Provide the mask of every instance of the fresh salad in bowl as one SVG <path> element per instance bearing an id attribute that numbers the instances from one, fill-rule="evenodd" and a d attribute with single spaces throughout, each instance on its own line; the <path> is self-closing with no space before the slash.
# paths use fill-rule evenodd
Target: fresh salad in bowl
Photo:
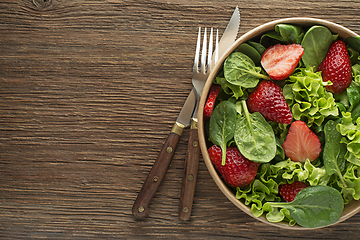
<path id="1" fill-rule="evenodd" d="M 239 201 L 248 206 L 255 217 L 264 216 L 270 222 L 287 222 L 291 226 L 297 224 L 306 228 L 315 228 L 330 225 L 338 221 L 345 206 L 352 201 L 360 199 L 360 37 L 348 37 L 344 40 L 321 24 L 308 27 L 288 23 L 276 25 L 274 29 L 241 44 L 226 59 L 214 79 L 206 100 L 203 113 L 205 137 L 207 141 L 208 156 L 220 176 Z"/>

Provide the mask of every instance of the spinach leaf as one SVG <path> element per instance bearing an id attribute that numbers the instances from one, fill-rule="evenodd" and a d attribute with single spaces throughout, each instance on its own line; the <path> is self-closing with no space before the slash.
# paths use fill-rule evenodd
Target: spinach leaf
<path id="1" fill-rule="evenodd" d="M 354 49 L 348 46 L 347 49 L 348 47 L 349 58 L 350 56 L 351 65 L 354 65 L 358 63 L 359 59 L 359 54 L 360 56 L 359 52 L 355 51 Z"/>
<path id="2" fill-rule="evenodd" d="M 275 216 L 282 212 L 277 209 L 282 208 L 288 210 L 292 218 L 300 225 L 307 228 L 324 227 L 336 223 L 339 219 L 343 210 L 344 202 L 340 192 L 333 188 L 328 186 L 317 185 L 305 188 L 298 193 L 293 202 L 268 202 L 264 204 L 264 210 L 269 211 L 269 217 Z M 275 221 L 281 219 L 278 215 L 274 220 Z"/>
<path id="3" fill-rule="evenodd" d="M 286 158 L 284 150 L 282 146 L 282 144 L 278 138 L 276 138 L 276 144 L 277 148 L 276 151 L 276 155 L 274 159 L 274 160 L 279 162 L 285 160 L 285 156 Z"/>
<path id="4" fill-rule="evenodd" d="M 261 60 L 261 56 L 259 52 L 253 47 L 250 45 L 246 43 L 242 43 L 235 51 L 236 52 L 241 52 L 248 56 L 252 59 L 255 64 L 259 65 Z"/>
<path id="5" fill-rule="evenodd" d="M 256 112 L 250 114 L 247 108 L 246 101 L 242 100 L 243 115 L 239 116 L 236 121 L 236 125 L 234 137 L 235 142 L 239 150 L 243 156 L 252 161 L 257 162 L 268 162 L 274 158 L 276 154 L 277 149 L 275 135 L 273 130 L 271 126 L 260 113 Z"/>
<path id="6" fill-rule="evenodd" d="M 252 88 L 256 86 L 261 78 L 266 79 L 270 79 L 270 77 L 260 73 L 261 71 L 261 67 L 256 67 L 252 59 L 243 53 L 239 52 L 235 52 L 228 56 L 224 63 L 224 75 L 226 80 L 232 84 L 244 87 L 245 88 Z"/>
<path id="7" fill-rule="evenodd" d="M 349 37 L 345 39 L 345 43 L 355 50 L 355 51 L 360 52 L 360 37 Z"/>
<path id="8" fill-rule="evenodd" d="M 344 187 L 347 187 L 345 182 L 341 171 L 343 171 L 345 167 L 345 162 L 346 162 L 344 157 L 347 151 L 346 144 L 340 143 L 342 136 L 336 129 L 337 124 L 333 120 L 329 120 L 324 126 L 325 140 L 325 145 L 323 155 L 324 164 L 326 172 L 329 176 L 334 174 L 338 176 Z"/>
<path id="9" fill-rule="evenodd" d="M 215 108 L 210 118 L 209 127 L 209 136 L 210 140 L 215 144 L 220 146 L 222 150 L 222 165 L 225 165 L 226 157 L 226 151 L 227 143 L 233 138 L 235 130 L 235 123 L 237 114 L 235 104 L 230 101 L 221 101 Z"/>
<path id="10" fill-rule="evenodd" d="M 304 33 L 301 27 L 299 26 L 288 24 L 277 24 L 275 27 L 275 31 L 271 31 L 266 33 L 261 36 L 260 40 L 260 44 L 265 46 L 268 47 L 274 45 L 278 43 L 284 43 L 288 44 L 295 43 L 300 44 L 301 41 L 304 35 Z"/>
<path id="11" fill-rule="evenodd" d="M 263 55 L 264 51 L 265 53 L 266 48 L 262 45 L 259 43 L 251 41 L 248 41 L 247 43 L 258 51 L 260 55 Z"/>
<path id="12" fill-rule="evenodd" d="M 229 83 L 224 77 L 220 77 L 218 76 L 214 79 L 214 83 L 217 84 L 221 85 L 221 89 L 228 95 L 235 97 L 237 99 L 243 96 L 244 94 L 244 93 L 243 89 L 239 86 Z"/>
<path id="13" fill-rule="evenodd" d="M 304 35 L 304 33 L 301 27 L 299 26 L 287 24 L 277 24 L 275 27 L 275 31 L 278 32 L 281 37 L 289 44 L 293 43 L 300 44 L 302 39 Z"/>
<path id="14" fill-rule="evenodd" d="M 267 48 L 278 43 L 286 42 L 285 41 L 285 40 L 278 32 L 274 31 L 270 31 L 262 35 L 260 39 L 260 44 L 266 47 Z"/>
<path id="15" fill-rule="evenodd" d="M 359 90 L 360 92 L 360 87 L 356 86 L 351 86 L 346 89 L 346 92 L 349 100 L 350 106 L 348 110 L 350 113 L 356 105 L 359 104 L 360 100 L 360 95 Z M 355 85 L 354 83 L 353 85 Z"/>
<path id="16" fill-rule="evenodd" d="M 304 53 L 302 57 L 303 62 L 306 67 L 308 66 L 312 67 L 315 66 L 315 70 L 317 69 L 321 62 L 325 57 L 334 39 L 332 34 L 329 29 L 323 26 L 313 26 L 306 32 L 301 43 L 304 49 Z"/>

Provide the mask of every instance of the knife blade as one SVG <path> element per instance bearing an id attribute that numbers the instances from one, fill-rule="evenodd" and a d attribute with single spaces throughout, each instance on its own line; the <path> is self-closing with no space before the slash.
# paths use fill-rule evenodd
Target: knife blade
<path id="1" fill-rule="evenodd" d="M 193 113 L 191 119 L 190 133 L 189 138 L 185 162 L 184 169 L 180 199 L 179 208 L 179 218 L 185 221 L 189 219 L 191 215 L 194 196 L 197 176 L 199 161 L 200 153 L 200 149 L 198 137 L 197 121 L 198 107 L 198 102 L 197 102 Z M 218 48 L 218 52 L 215 51 L 213 55 L 218 54 L 217 57 L 213 56 L 213 60 L 212 64 L 216 63 L 218 57 L 223 55 L 230 45 L 235 41 L 238 31 L 240 23 L 240 15 L 239 10 L 237 5 L 234 11 L 230 20 L 220 40 Z M 198 83 L 195 91 L 199 89 Z M 201 86 L 200 91 L 202 91 L 203 86 Z"/>
<path id="2" fill-rule="evenodd" d="M 132 212 L 135 217 L 139 218 L 143 218 L 149 215 L 149 205 L 157 190 L 163 180 L 164 176 L 165 176 L 172 159 L 181 136 L 185 128 L 189 126 L 191 117 L 193 113 L 196 100 L 195 93 L 191 91 L 186 100 L 179 114 L 175 123 L 172 128 L 163 146 L 163 147 L 153 165 L 141 189 L 133 205 Z"/>

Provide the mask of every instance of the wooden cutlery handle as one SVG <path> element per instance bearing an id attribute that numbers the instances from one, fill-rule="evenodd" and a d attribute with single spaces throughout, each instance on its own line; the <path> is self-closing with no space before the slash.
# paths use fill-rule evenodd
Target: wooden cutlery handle
<path id="1" fill-rule="evenodd" d="M 173 129 L 170 133 L 158 157 L 154 163 L 152 168 L 139 193 L 134 203 L 132 210 L 133 215 L 138 218 L 143 218 L 149 215 L 149 205 L 157 190 L 165 176 L 174 154 L 184 127 L 175 124 Z"/>
<path id="2" fill-rule="evenodd" d="M 196 125 L 197 121 L 193 123 L 192 121 L 189 139 L 188 145 L 185 162 L 183 178 L 180 198 L 179 211 L 179 218 L 186 221 L 190 218 L 191 214 L 194 196 L 198 169 L 200 152 L 200 151 L 197 126 Z"/>

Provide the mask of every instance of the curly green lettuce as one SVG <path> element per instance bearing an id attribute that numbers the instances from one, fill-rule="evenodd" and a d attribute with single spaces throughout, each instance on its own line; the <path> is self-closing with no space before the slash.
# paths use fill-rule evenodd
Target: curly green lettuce
<path id="1" fill-rule="evenodd" d="M 344 180 L 344 184 L 339 178 L 340 177 L 335 177 L 333 176 L 328 185 L 338 190 L 342 195 L 344 200 L 344 204 L 346 205 L 347 204 L 353 200 L 359 200 L 360 198 L 360 166 L 355 165 L 347 161 L 346 168 L 343 175 Z"/>
<path id="2" fill-rule="evenodd" d="M 345 159 L 350 162 L 356 165 L 360 166 L 360 117 L 358 118 L 357 119 L 355 123 L 353 123 L 353 119 L 351 113 L 349 112 L 343 112 L 342 115 L 343 116 L 340 123 L 336 126 L 337 131 L 341 133 L 341 135 L 345 137 L 341 139 L 341 143 L 343 143 L 347 144 L 347 152 L 345 155 Z"/>
<path id="3" fill-rule="evenodd" d="M 355 82 L 360 83 L 360 64 L 356 64 L 352 66 L 353 80 Z M 359 57 L 359 62 L 360 60 L 360 55 Z"/>
<path id="4" fill-rule="evenodd" d="M 281 161 L 275 164 L 266 163 L 260 165 L 256 178 L 250 185 L 242 188 L 237 188 L 236 199 L 243 200 L 245 205 L 250 205 L 251 212 L 256 217 L 263 215 L 267 210 L 263 208 L 266 202 L 280 202 L 282 200 L 279 194 L 279 185 L 296 181 L 303 181 L 312 186 L 319 185 L 327 185 L 330 177 L 327 175 L 324 167 L 315 167 L 308 159 L 305 163 L 295 162 L 288 159 L 287 160 Z M 273 222 L 283 220 L 287 222 L 292 226 L 296 223 L 289 213 L 285 209 L 278 212 L 273 212 L 264 216 L 269 220 Z"/>
<path id="5" fill-rule="evenodd" d="M 319 127 L 327 116 L 337 116 L 339 112 L 332 93 L 326 90 L 324 86 L 332 84 L 329 82 L 323 82 L 321 75 L 321 72 L 313 72 L 313 67 L 308 67 L 306 68 L 299 68 L 297 72 L 294 75 L 290 76 L 290 80 L 287 80 L 292 84 L 286 84 L 283 89 L 284 96 L 291 110 L 295 120 L 304 120 L 310 128 L 314 123 Z"/>
<path id="6" fill-rule="evenodd" d="M 350 165 L 349 165 L 344 175 L 344 179 L 347 186 L 348 187 L 343 188 L 341 192 L 344 197 L 346 203 L 350 202 L 352 199 L 359 200 L 360 198 L 360 167 L 352 164 Z"/>

